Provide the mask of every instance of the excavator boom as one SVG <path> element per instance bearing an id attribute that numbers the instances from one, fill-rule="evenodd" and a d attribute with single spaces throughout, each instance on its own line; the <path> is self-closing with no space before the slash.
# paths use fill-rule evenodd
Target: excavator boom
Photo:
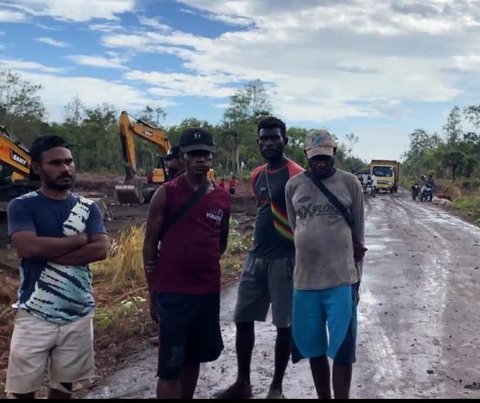
<path id="1" fill-rule="evenodd" d="M 29 176 L 31 163 L 31 159 L 28 150 L 21 144 L 15 141 L 11 138 L 6 130 L 0 127 L 0 164 L 9 168 L 18 174 L 26 178 Z"/>
<path id="2" fill-rule="evenodd" d="M 122 204 L 141 204 L 150 199 L 157 187 L 165 181 L 166 173 L 163 165 L 159 168 L 153 169 L 153 176 L 156 181 L 150 184 L 143 178 L 137 176 L 137 163 L 135 145 L 135 137 L 145 140 L 155 145 L 160 155 L 163 156 L 167 154 L 171 147 L 170 142 L 164 130 L 160 128 L 156 128 L 141 120 L 130 121 L 127 111 L 123 111 L 120 116 L 119 121 L 119 132 L 121 140 L 123 161 L 125 169 L 125 179 L 123 183 L 116 185 L 115 189 L 118 201 Z"/>
<path id="3" fill-rule="evenodd" d="M 37 188 L 39 184 L 29 179 L 31 159 L 27 148 L 15 140 L 8 134 L 7 130 L 0 126 L 0 214 L 5 213 L 8 202 L 12 199 Z"/>

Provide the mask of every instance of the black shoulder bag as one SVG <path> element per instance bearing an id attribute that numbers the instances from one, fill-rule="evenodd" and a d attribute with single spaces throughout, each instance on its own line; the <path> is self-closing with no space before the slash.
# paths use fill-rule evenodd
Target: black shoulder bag
<path id="1" fill-rule="evenodd" d="M 169 216 L 166 219 L 162 226 L 162 238 L 174 224 L 184 217 L 189 210 L 200 200 L 202 196 L 206 194 L 211 182 L 207 180 L 185 201 L 186 202 L 182 205 Z"/>
<path id="2" fill-rule="evenodd" d="M 322 181 L 314 177 L 311 171 L 305 171 L 304 174 L 310 179 L 328 199 L 340 212 L 343 216 L 351 229 L 354 223 L 352 216 L 350 212 L 330 190 L 324 185 Z"/>

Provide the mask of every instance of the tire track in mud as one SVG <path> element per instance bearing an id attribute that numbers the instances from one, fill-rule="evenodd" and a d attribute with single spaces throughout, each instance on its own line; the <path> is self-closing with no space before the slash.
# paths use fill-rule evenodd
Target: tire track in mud
<path id="1" fill-rule="evenodd" d="M 465 324 L 452 314 L 452 303 L 457 304 L 455 312 L 470 310 L 464 299 L 455 299 L 450 292 L 452 285 L 464 284 L 464 275 L 450 269 L 456 265 L 458 256 L 464 256 L 466 240 L 473 237 L 473 244 L 480 245 L 480 230 L 436 207 L 411 201 L 403 191 L 397 195 L 389 195 L 367 200 L 366 236 L 368 251 L 365 263 L 361 302 L 359 308 L 359 361 L 354 371 L 354 382 L 359 382 L 361 387 L 368 382 L 368 389 L 362 388 L 357 391 L 358 397 L 416 398 L 423 397 L 462 397 L 475 395 L 476 391 L 465 389 L 459 379 L 478 382 L 479 370 L 466 370 L 462 360 L 455 353 L 455 334 L 464 329 L 469 335 L 466 350 L 470 351 L 478 340 L 479 322 Z M 467 267 L 480 259 L 478 255 L 465 256 L 463 264 Z M 467 365 L 468 368 L 478 368 L 478 361 Z M 451 235 L 454 228 L 457 234 L 454 239 Z M 452 271 L 459 278 L 452 279 Z M 475 289 L 478 295 L 480 288 L 476 285 Z M 479 358 L 477 353 L 472 356 Z"/>
<path id="2" fill-rule="evenodd" d="M 440 362 L 441 354 L 440 341 L 443 336 L 443 329 L 441 325 L 442 313 L 440 308 L 444 306 L 446 275 L 445 266 L 451 257 L 444 238 L 424 221 L 432 214 L 430 210 L 417 206 L 411 206 L 402 194 L 380 197 L 374 205 L 370 204 L 370 211 L 366 222 L 373 221 L 376 225 L 376 230 L 367 229 L 367 247 L 371 241 L 381 242 L 382 238 L 386 247 L 380 259 L 374 255 L 370 257 L 372 266 L 384 271 L 377 280 L 384 278 L 381 286 L 373 288 L 379 299 L 385 303 L 378 305 L 379 326 L 377 328 L 387 346 L 377 346 L 374 339 L 373 354 L 377 354 L 377 370 L 381 375 L 373 378 L 384 382 L 378 387 L 382 392 L 381 397 L 417 398 L 443 396 L 444 392 L 443 387 L 432 376 Z M 392 355 L 382 362 L 385 356 L 378 352 L 386 349 Z M 368 270 L 364 280 L 368 284 Z"/>

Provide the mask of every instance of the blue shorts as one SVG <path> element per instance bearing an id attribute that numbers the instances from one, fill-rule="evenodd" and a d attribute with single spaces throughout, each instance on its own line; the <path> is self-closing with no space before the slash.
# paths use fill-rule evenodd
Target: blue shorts
<path id="1" fill-rule="evenodd" d="M 302 358 L 312 358 L 327 355 L 337 363 L 343 365 L 350 365 L 356 361 L 356 339 L 357 321 L 356 314 L 357 296 L 356 292 L 358 285 L 349 285 L 321 290 L 294 290 L 293 322 L 292 329 L 295 347 Z"/>

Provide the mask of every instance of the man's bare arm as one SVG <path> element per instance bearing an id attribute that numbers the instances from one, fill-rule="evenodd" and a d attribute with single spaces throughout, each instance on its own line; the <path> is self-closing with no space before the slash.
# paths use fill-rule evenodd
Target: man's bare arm
<path id="1" fill-rule="evenodd" d="M 91 236 L 88 244 L 74 251 L 53 259 L 49 259 L 50 262 L 63 265 L 85 265 L 97 261 L 103 260 L 107 257 L 108 247 L 108 236 L 105 234 L 97 234 Z"/>
<path id="2" fill-rule="evenodd" d="M 150 288 L 150 275 L 155 269 L 158 256 L 158 246 L 160 239 L 162 226 L 164 219 L 165 195 L 165 190 L 162 185 L 155 193 L 150 203 L 147 216 L 146 225 L 145 238 L 143 248 L 143 260 L 147 281 Z"/>
<path id="3" fill-rule="evenodd" d="M 49 260 L 56 258 L 76 250 L 86 245 L 89 241 L 87 235 L 83 233 L 74 236 L 62 237 L 38 237 L 34 232 L 28 231 L 20 231 L 15 233 L 11 237 L 12 241 L 12 245 L 20 256 L 24 258 L 35 258 Z"/>

